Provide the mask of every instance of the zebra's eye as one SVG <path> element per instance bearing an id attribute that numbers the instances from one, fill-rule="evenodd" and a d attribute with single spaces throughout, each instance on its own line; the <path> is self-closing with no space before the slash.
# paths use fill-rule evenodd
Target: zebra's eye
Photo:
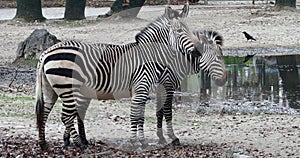
<path id="1" fill-rule="evenodd" d="M 181 33 L 182 31 L 183 33 L 183 29 L 178 29 L 177 32 Z"/>

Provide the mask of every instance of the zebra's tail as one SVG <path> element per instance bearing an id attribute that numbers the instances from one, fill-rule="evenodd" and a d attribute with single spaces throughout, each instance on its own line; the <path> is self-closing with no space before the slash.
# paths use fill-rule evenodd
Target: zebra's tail
<path id="1" fill-rule="evenodd" d="M 42 89 L 42 83 L 43 73 L 43 69 L 41 65 L 43 64 L 39 63 L 39 65 L 37 69 L 36 86 L 36 109 L 35 109 L 37 120 L 36 119 L 37 127 L 38 129 L 42 128 L 43 121 L 44 109 L 44 103 Z"/>

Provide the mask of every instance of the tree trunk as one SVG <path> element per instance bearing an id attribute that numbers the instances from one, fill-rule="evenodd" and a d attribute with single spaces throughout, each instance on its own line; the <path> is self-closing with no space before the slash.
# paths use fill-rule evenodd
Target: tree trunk
<path id="1" fill-rule="evenodd" d="M 287 8 L 296 8 L 296 0 L 276 0 L 276 2 L 275 7 L 280 10 Z"/>
<path id="2" fill-rule="evenodd" d="M 85 15 L 84 11 L 85 13 L 86 0 L 66 0 L 66 5 L 65 10 L 64 19 L 69 20 L 80 20 L 85 19 Z"/>
<path id="3" fill-rule="evenodd" d="M 27 21 L 34 21 L 36 20 L 41 21 L 45 20 L 45 19 L 42 14 L 41 4 L 41 0 L 17 0 L 17 10 L 15 18 L 19 18 L 23 19 Z"/>
<path id="4" fill-rule="evenodd" d="M 109 16 L 116 13 L 120 13 L 120 16 L 127 17 L 136 17 L 139 12 L 145 1 L 146 0 L 117 0 L 112 4 L 110 12 L 105 15 Z"/>

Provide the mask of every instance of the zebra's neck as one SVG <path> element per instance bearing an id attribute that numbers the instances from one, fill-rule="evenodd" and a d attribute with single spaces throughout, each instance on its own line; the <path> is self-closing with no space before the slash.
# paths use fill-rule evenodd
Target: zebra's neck
<path id="1" fill-rule="evenodd" d="M 135 36 L 135 39 L 137 43 L 141 43 L 158 42 L 167 43 L 166 39 L 168 39 L 169 35 L 170 27 L 167 19 L 163 16 L 159 17 L 156 20 L 149 24 L 139 33 Z"/>

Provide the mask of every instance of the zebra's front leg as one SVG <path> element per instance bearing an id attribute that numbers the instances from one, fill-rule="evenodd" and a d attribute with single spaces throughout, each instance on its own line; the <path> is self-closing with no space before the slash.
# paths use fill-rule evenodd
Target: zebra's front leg
<path id="1" fill-rule="evenodd" d="M 163 124 L 163 110 L 162 108 L 160 109 L 157 108 L 156 117 L 157 115 L 157 135 L 159 139 L 158 144 L 166 144 L 167 142 L 164 136 L 163 135 L 162 122 Z"/>
<path id="2" fill-rule="evenodd" d="M 139 141 L 142 145 L 142 147 L 146 147 L 148 144 L 145 142 L 144 133 L 143 127 L 144 123 L 144 111 L 145 105 L 132 105 L 131 108 L 130 121 L 131 119 L 131 137 L 130 139 L 133 144 L 137 139 L 137 136 Z"/>
<path id="3" fill-rule="evenodd" d="M 174 92 L 174 88 L 173 88 L 172 84 L 167 84 L 164 86 L 163 95 L 162 94 L 163 98 L 162 100 L 165 101 L 161 104 L 165 105 L 163 107 L 163 114 L 165 117 L 167 129 L 167 133 L 168 137 L 172 140 L 172 145 L 180 145 L 180 141 L 179 140 L 175 135 L 173 130 L 172 121 L 172 104 Z"/>
<path id="4" fill-rule="evenodd" d="M 179 140 L 175 135 L 173 130 L 172 121 L 172 102 L 168 102 L 170 103 L 167 105 L 165 105 L 164 110 L 164 114 L 166 121 L 167 129 L 167 133 L 168 137 L 172 140 L 172 145 L 180 145 L 180 141 Z"/>
<path id="5" fill-rule="evenodd" d="M 131 139 L 130 137 L 132 144 L 136 139 L 138 134 L 138 139 L 140 143 L 141 143 L 143 148 L 148 146 L 149 145 L 145 142 L 144 133 L 144 128 L 143 130 L 144 122 L 145 104 L 147 100 L 148 95 L 148 91 L 143 90 L 138 92 L 144 92 L 141 94 L 136 94 L 132 99 L 132 103 L 130 116 L 131 124 Z"/>
<path id="6" fill-rule="evenodd" d="M 166 144 L 167 142 L 164 136 L 163 135 L 163 128 L 162 130 L 163 123 L 163 119 L 164 113 L 163 108 L 164 110 L 163 106 L 165 101 L 165 98 L 163 94 L 165 94 L 165 90 L 163 86 L 161 85 L 159 85 L 156 92 L 157 98 L 156 114 L 157 120 L 157 135 L 159 139 L 158 144 Z"/>

